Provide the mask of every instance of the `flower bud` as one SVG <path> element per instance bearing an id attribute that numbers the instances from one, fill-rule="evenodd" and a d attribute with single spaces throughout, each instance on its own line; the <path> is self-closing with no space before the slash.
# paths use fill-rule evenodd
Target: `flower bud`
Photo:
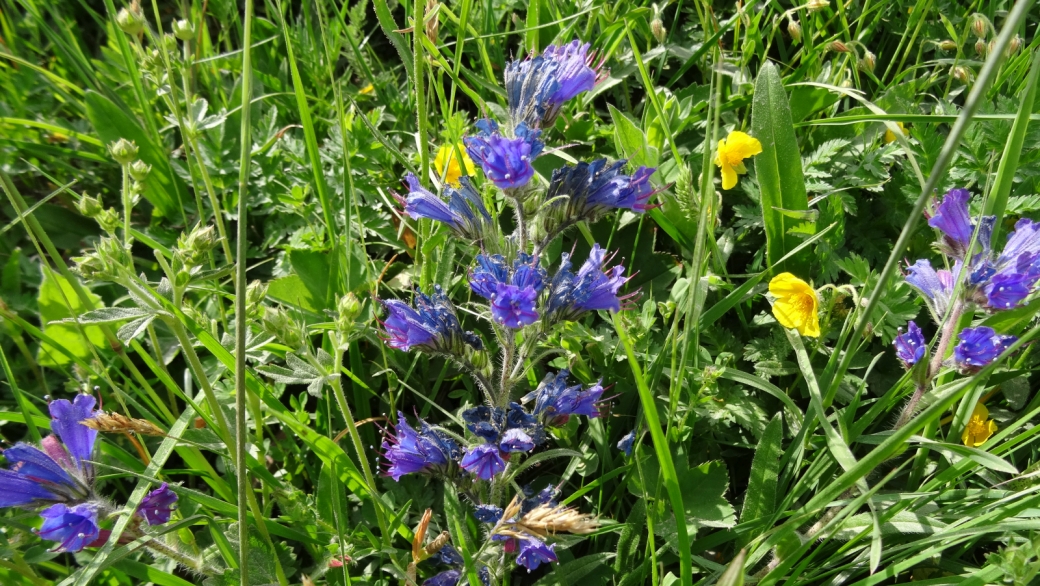
<path id="1" fill-rule="evenodd" d="M 972 14 L 972 18 L 971 28 L 973 33 L 980 39 L 984 39 L 987 35 L 989 27 L 988 19 L 983 15 L 978 13 Z"/>
<path id="2" fill-rule="evenodd" d="M 354 323 L 360 314 L 362 307 L 361 301 L 352 293 L 349 292 L 338 300 L 337 305 L 338 317 L 336 321 L 337 329 L 341 332 L 345 333 L 350 331 L 354 328 Z"/>
<path id="3" fill-rule="evenodd" d="M 794 43 L 800 43 L 802 36 L 802 29 L 798 21 L 789 19 L 787 29 L 789 34 L 791 38 Z"/>
<path id="4" fill-rule="evenodd" d="M 191 41 L 195 35 L 195 29 L 193 23 L 184 19 L 177 20 L 173 23 L 172 28 L 174 36 L 182 41 Z"/>
<path id="5" fill-rule="evenodd" d="M 102 279 L 106 273 L 106 268 L 104 264 L 95 253 L 90 253 L 82 257 L 76 257 L 72 259 L 75 264 L 75 271 L 87 281 L 93 281 Z"/>
<path id="6" fill-rule="evenodd" d="M 861 59 L 858 60 L 858 65 L 861 70 L 873 73 L 876 63 L 876 57 L 873 53 L 868 50 Z"/>
<path id="7" fill-rule="evenodd" d="M 178 47 L 178 40 L 172 33 L 167 33 L 162 36 L 161 42 L 161 46 L 166 49 L 167 53 L 176 54 Z"/>
<path id="8" fill-rule="evenodd" d="M 967 84 L 970 80 L 971 73 L 966 67 L 960 66 L 955 67 L 951 68 L 951 74 L 954 78 L 963 83 Z"/>
<path id="9" fill-rule="evenodd" d="M 655 17 L 650 24 L 651 32 L 658 43 L 663 43 L 665 40 L 667 32 L 660 17 Z"/>
<path id="10" fill-rule="evenodd" d="M 209 225 L 203 226 L 198 223 L 188 235 L 182 234 L 178 241 L 175 253 L 183 265 L 189 268 L 201 265 L 205 261 L 207 254 L 218 245 L 219 239 L 213 227 Z"/>
<path id="11" fill-rule="evenodd" d="M 111 208 L 109 208 L 99 213 L 95 219 L 104 231 L 110 233 L 115 233 L 116 230 L 122 226 L 119 216 L 115 210 Z"/>
<path id="12" fill-rule="evenodd" d="M 268 289 L 268 285 L 258 280 L 253 280 L 247 287 L 247 305 L 254 306 L 263 301 L 266 297 Z"/>
<path id="13" fill-rule="evenodd" d="M 1022 40 L 1020 36 L 1016 34 L 1010 41 L 1007 50 L 1009 56 L 1018 52 L 1022 45 Z"/>
<path id="14" fill-rule="evenodd" d="M 947 39 L 940 42 L 939 45 L 940 49 L 945 52 L 951 52 L 956 50 L 958 45 L 955 41 Z"/>
<path id="15" fill-rule="evenodd" d="M 144 181 L 150 172 L 152 167 L 140 160 L 136 160 L 130 165 L 129 174 L 136 181 Z"/>
<path id="16" fill-rule="evenodd" d="M 121 165 L 128 165 L 137 159 L 138 149 L 133 141 L 128 141 L 125 139 L 122 138 L 110 144 L 108 149 L 113 158 Z"/>
<path id="17" fill-rule="evenodd" d="M 129 266 L 132 261 L 128 249 L 121 240 L 109 237 L 102 237 L 96 248 L 98 254 L 107 264 L 119 266 Z"/>
<path id="18" fill-rule="evenodd" d="M 986 57 L 989 48 L 987 43 L 984 40 L 980 39 L 975 43 L 975 51 L 979 57 Z"/>
<path id="19" fill-rule="evenodd" d="M 805 5 L 809 12 L 813 12 L 824 9 L 829 7 L 829 0 L 811 0 Z"/>
<path id="20" fill-rule="evenodd" d="M 145 20 L 143 15 L 138 8 L 133 7 L 129 8 L 124 7 L 118 13 L 116 17 L 117 26 L 125 33 L 136 36 L 143 32 L 145 24 Z"/>
<path id="21" fill-rule="evenodd" d="M 100 200 L 100 195 L 98 198 L 94 198 L 88 195 L 84 195 L 77 203 L 76 206 L 79 212 L 84 216 L 90 218 L 94 218 L 104 210 Z"/>
<path id="22" fill-rule="evenodd" d="M 265 331 L 274 336 L 281 343 L 295 351 L 301 347 L 303 342 L 303 337 L 301 334 L 301 328 L 291 317 L 286 311 L 280 308 L 267 307 L 264 313 L 263 326 Z"/>
<path id="23" fill-rule="evenodd" d="M 848 47 L 842 42 L 837 40 L 832 42 L 827 45 L 827 49 L 834 52 L 841 53 L 848 53 L 849 51 Z"/>

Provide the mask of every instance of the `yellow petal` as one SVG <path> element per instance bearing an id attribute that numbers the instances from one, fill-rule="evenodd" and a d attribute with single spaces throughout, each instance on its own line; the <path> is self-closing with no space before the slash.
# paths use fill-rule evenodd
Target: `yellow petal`
<path id="1" fill-rule="evenodd" d="M 762 153 L 762 146 L 760 141 L 741 131 L 731 131 L 726 140 L 728 150 L 743 159 Z"/>
<path id="2" fill-rule="evenodd" d="M 809 285 L 803 280 L 788 272 L 784 272 L 773 277 L 769 284 L 769 290 L 771 294 L 779 298 L 800 294 L 811 294 L 815 299 L 815 293 Z"/>
<path id="3" fill-rule="evenodd" d="M 779 323 L 786 328 L 796 328 L 800 330 L 806 326 L 807 316 L 801 305 L 797 303 L 791 298 L 780 298 L 774 304 L 772 310 L 774 315 Z"/>
<path id="4" fill-rule="evenodd" d="M 725 191 L 731 189 L 737 185 L 738 179 L 737 174 L 733 167 L 727 164 L 721 165 L 722 181 L 722 187 Z"/>
<path id="5" fill-rule="evenodd" d="M 816 338 L 820 336 L 821 333 L 819 325 L 818 313 L 815 302 L 813 308 L 806 323 L 804 323 L 802 327 L 798 328 L 799 333 L 804 336 Z"/>
<path id="6" fill-rule="evenodd" d="M 972 418 L 977 418 L 981 421 L 986 421 L 989 417 L 989 413 L 988 409 L 984 403 L 978 402 L 975 406 L 972 413 Z"/>

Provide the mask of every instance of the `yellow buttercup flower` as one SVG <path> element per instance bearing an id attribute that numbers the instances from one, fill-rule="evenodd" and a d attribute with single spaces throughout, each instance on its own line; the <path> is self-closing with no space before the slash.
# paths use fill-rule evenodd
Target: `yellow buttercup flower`
<path id="1" fill-rule="evenodd" d="M 885 133 L 883 140 L 885 144 L 889 144 L 897 140 L 897 138 L 894 132 L 889 128 Z M 909 136 L 909 131 L 907 130 L 902 122 L 896 122 L 897 125 L 904 136 Z"/>
<path id="2" fill-rule="evenodd" d="M 726 138 L 719 141 L 715 163 L 721 168 L 723 189 L 731 189 L 737 185 L 738 174 L 746 174 L 746 170 L 743 160 L 763 152 L 760 141 L 741 131 L 732 131 Z"/>
<path id="3" fill-rule="evenodd" d="M 374 88 L 373 84 L 368 84 L 360 90 L 359 89 L 359 94 L 364 95 L 368 95 L 374 93 Z"/>
<path id="4" fill-rule="evenodd" d="M 982 445 L 999 429 L 995 421 L 988 419 L 989 415 L 988 410 L 984 404 L 980 402 L 974 408 L 972 415 L 963 432 L 962 437 L 962 442 L 969 447 L 977 447 Z"/>
<path id="5" fill-rule="evenodd" d="M 447 183 L 453 186 L 459 186 L 458 178 L 463 175 L 471 175 L 475 174 L 475 169 L 474 164 L 464 149 L 463 145 L 456 145 L 462 157 L 462 162 L 465 167 L 465 172 L 463 172 L 456 155 L 456 148 L 450 145 L 441 146 L 437 153 L 434 164 L 436 169 L 439 174 L 443 174 Z"/>
<path id="6" fill-rule="evenodd" d="M 818 314 L 818 298 L 814 289 L 806 282 L 790 273 L 785 272 L 778 275 L 771 280 L 769 286 L 769 291 L 776 299 L 772 309 L 774 315 L 779 323 L 786 328 L 796 328 L 801 335 L 811 337 L 819 337 L 820 333 Z"/>

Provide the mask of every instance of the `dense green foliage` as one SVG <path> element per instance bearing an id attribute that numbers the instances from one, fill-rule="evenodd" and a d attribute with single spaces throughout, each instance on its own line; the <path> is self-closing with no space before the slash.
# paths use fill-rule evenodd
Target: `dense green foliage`
<path id="1" fill-rule="evenodd" d="M 73 1 L 0 0 L 0 435 L 8 442 L 38 442 L 50 426 L 47 401 L 93 392 L 107 412 L 153 423 L 163 434 L 103 433 L 96 454 L 99 492 L 114 504 L 108 542 L 68 555 L 33 533 L 38 511 L 13 508 L 0 511 L 0 584 L 418 584 L 446 568 L 414 555 L 444 531 L 466 560 L 462 584 L 491 550 L 505 561 L 491 569 L 496 584 L 751 584 L 1029 583 L 1040 571 L 1039 395 L 1032 390 L 1040 295 L 1007 312 L 951 311 L 949 329 L 981 324 L 1019 338 L 1005 357 L 969 374 L 938 360 L 931 375 L 904 368 L 891 344 L 915 319 L 940 355 L 954 347 L 902 273 L 915 258 L 942 262 L 925 216 L 936 214 L 936 197 L 958 186 L 972 191 L 971 213 L 997 214 L 995 242 L 1002 242 L 1020 218 L 1040 219 L 1040 129 L 1035 112 L 1040 12 L 1029 0 L 827 0 L 759 2 L 555 0 L 147 1 L 139 6 Z M 485 543 L 488 525 L 476 522 L 468 495 L 427 475 L 379 476 L 383 436 L 404 412 L 463 436 L 462 411 L 485 403 L 480 384 L 455 360 L 387 347 L 381 302 L 443 287 L 466 329 L 493 343 L 500 330 L 481 311 L 467 279 L 480 250 L 439 223 L 407 217 L 398 198 L 408 171 L 431 189 L 443 179 L 437 152 L 460 144 L 483 115 L 506 119 L 505 63 L 576 38 L 591 43 L 609 76 L 567 105 L 542 136 L 549 148 L 533 163 L 540 186 L 562 165 L 605 157 L 654 168 L 655 208 L 643 214 L 625 210 L 567 230 L 542 253 L 553 268 L 567 251 L 582 260 L 598 242 L 632 275 L 621 293 L 640 293 L 625 312 L 592 311 L 553 329 L 533 354 L 513 399 L 536 388 L 547 372 L 568 368 L 575 383 L 612 385 L 602 418 L 570 418 L 505 488 L 558 486 L 561 502 L 600 520 L 592 533 L 552 535 L 559 561 L 528 573 Z M 791 271 L 819 291 L 819 338 L 783 328 L 770 310 L 769 281 L 780 271 Z M 763 140 L 734 189 L 721 189 L 715 149 L 735 129 Z M 133 511 L 158 478 L 180 496 L 174 519 L 137 540 Z M 984 443 L 966 446 L 961 434 L 981 400 L 999 429 Z M 478 173 L 477 183 L 503 233 L 517 228 L 506 201 Z M 630 457 L 616 446 L 633 429 L 636 444 Z M 121 139 L 135 143 L 136 154 L 110 148 Z M 245 368 L 236 382 L 236 349 L 243 349 Z"/>

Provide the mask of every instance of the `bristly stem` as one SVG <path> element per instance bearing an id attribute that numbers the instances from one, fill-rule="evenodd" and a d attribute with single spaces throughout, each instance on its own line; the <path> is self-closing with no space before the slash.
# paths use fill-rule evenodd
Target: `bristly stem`
<path id="1" fill-rule="evenodd" d="M 131 244 L 130 227 L 131 223 L 132 197 L 130 191 L 130 177 L 129 172 L 130 166 L 128 162 L 121 165 L 122 171 L 122 199 L 124 215 L 123 242 L 124 247 L 128 250 Z"/>
<path id="2" fill-rule="evenodd" d="M 934 351 L 924 381 L 918 381 L 914 393 L 900 415 L 893 429 L 898 429 L 904 426 L 913 416 L 920 401 L 929 388 L 930 382 L 938 374 L 950 344 L 956 332 L 957 325 L 966 308 L 966 302 L 956 299 L 950 309 Z"/>

